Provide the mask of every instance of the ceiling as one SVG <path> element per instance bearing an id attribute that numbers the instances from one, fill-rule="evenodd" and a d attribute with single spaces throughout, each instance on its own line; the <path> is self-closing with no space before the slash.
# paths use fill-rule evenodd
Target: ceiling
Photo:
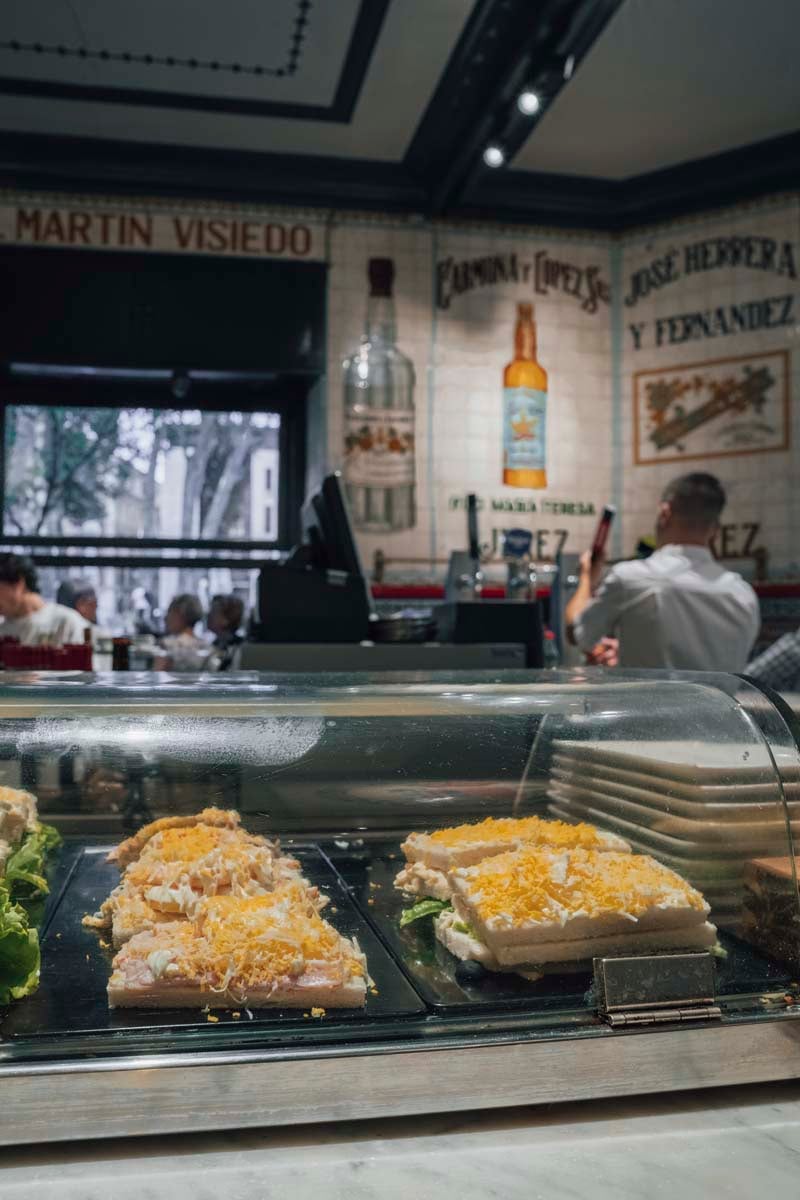
<path id="1" fill-rule="evenodd" d="M 145 0 L 5 0 L 0 11 L 0 185 L 145 191 L 495 217 L 607 228 L 800 183 L 800 0 L 413 0 Z M 545 101 L 536 119 L 520 116 L 514 100 L 525 83 L 533 85 Z M 482 165 L 483 148 L 494 139 L 504 147 L 510 165 L 492 172 Z"/>
<path id="2" fill-rule="evenodd" d="M 195 0 L 188 6 L 177 0 L 33 0 L 4 0 L 0 17 L 0 77 L 17 80 L 28 92 L 0 94 L 0 129 L 269 153 L 342 156 L 363 159 L 401 160 L 475 0 L 233 0 Z M 337 102 L 337 90 L 346 91 L 348 103 Z M 26 49 L 8 49 L 13 40 Z M 92 57 L 78 56 L 83 47 Z"/>
<path id="3" fill-rule="evenodd" d="M 800 127 L 800 4 L 797 0 L 626 0 L 592 47 L 571 82 L 559 94 L 513 161 L 517 169 L 623 179 L 793 132 Z"/>

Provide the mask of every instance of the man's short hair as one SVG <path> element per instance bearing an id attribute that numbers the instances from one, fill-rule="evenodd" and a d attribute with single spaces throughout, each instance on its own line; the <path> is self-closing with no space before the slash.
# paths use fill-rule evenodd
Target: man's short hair
<path id="1" fill-rule="evenodd" d="M 703 530 L 711 528 L 717 524 L 726 503 L 726 494 L 719 480 L 711 474 L 699 472 L 693 472 L 674 479 L 668 484 L 663 493 L 662 500 L 669 503 L 676 518 L 688 526 Z"/>
<path id="2" fill-rule="evenodd" d="M 38 592 L 38 581 L 36 571 L 32 561 L 27 557 L 9 552 L 0 554 L 0 582 L 13 584 L 23 580 L 29 592 Z"/>
<path id="3" fill-rule="evenodd" d="M 186 626 L 191 627 L 203 619 L 203 609 L 198 597 L 193 594 L 179 594 L 174 597 L 168 606 L 170 610 L 178 611 L 183 619 Z"/>
<path id="4" fill-rule="evenodd" d="M 244 615 L 245 604 L 240 597 L 234 594 L 218 594 L 211 597 L 210 608 L 218 611 L 231 631 L 235 632 L 241 626 Z"/>
<path id="5" fill-rule="evenodd" d="M 56 603 L 75 609 L 78 602 L 85 599 L 96 599 L 96 592 L 92 583 L 86 579 L 66 580 L 60 584 L 56 594 Z"/>
<path id="6" fill-rule="evenodd" d="M 95 588 L 91 581 L 86 579 L 80 579 L 74 582 L 74 604 L 86 599 L 98 599 Z"/>

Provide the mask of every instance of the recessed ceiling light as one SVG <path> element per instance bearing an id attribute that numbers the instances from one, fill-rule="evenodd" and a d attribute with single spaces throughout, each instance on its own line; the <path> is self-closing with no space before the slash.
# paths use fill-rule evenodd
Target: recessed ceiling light
<path id="1" fill-rule="evenodd" d="M 492 168 L 499 168 L 505 163 L 505 154 L 502 148 L 498 145 L 493 143 L 488 145 L 483 152 L 483 160 L 486 165 Z"/>
<path id="2" fill-rule="evenodd" d="M 530 89 L 524 89 L 517 98 L 517 106 L 520 112 L 526 116 L 533 116 L 539 111 L 541 104 L 539 97 L 536 92 Z"/>

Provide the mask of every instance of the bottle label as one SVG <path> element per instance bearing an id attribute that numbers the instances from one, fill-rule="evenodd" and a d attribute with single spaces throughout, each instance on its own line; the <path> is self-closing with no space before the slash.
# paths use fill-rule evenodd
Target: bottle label
<path id="1" fill-rule="evenodd" d="M 523 387 L 504 388 L 503 403 L 503 442 L 504 468 L 508 470 L 544 470 L 546 466 L 546 415 L 547 395 L 545 391 Z"/>
<path id="2" fill-rule="evenodd" d="M 414 409 L 366 409 L 346 416 L 344 476 L 347 483 L 354 486 L 381 487 L 391 488 L 414 484 L 415 472 Z"/>

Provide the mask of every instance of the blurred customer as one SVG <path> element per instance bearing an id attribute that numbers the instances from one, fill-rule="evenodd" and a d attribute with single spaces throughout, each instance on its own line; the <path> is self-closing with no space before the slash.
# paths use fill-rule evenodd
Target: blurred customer
<path id="1" fill-rule="evenodd" d="M 110 649 L 103 644 L 113 637 L 110 629 L 100 627 L 97 622 L 98 600 L 95 588 L 88 579 L 66 580 L 60 584 L 57 594 L 57 601 L 75 610 L 91 627 L 92 644 L 97 652 L 110 654 Z M 95 663 L 95 669 L 105 669 L 110 665 L 98 659 Z"/>
<path id="2" fill-rule="evenodd" d="M 74 609 L 75 587 L 74 581 L 68 579 L 61 582 L 58 587 L 56 594 L 56 603 Z"/>
<path id="3" fill-rule="evenodd" d="M 244 614 L 244 602 L 234 594 L 219 594 L 212 597 L 207 620 L 207 628 L 215 635 L 214 646 L 214 658 L 217 669 L 226 670 L 230 668 L 236 648 L 244 640 L 241 631 Z"/>
<path id="4" fill-rule="evenodd" d="M 594 561 L 588 551 L 581 557 L 579 586 L 565 609 L 569 639 L 588 654 L 607 637 L 619 638 L 619 663 L 621 667 L 742 672 L 760 627 L 760 611 L 755 591 L 736 573 L 725 569 L 712 556 L 710 546 L 726 501 L 725 491 L 714 475 L 693 473 L 674 479 L 664 491 L 656 515 L 656 550 L 648 559 L 619 563 L 605 573 L 605 559 Z"/>
<path id="5" fill-rule="evenodd" d="M 39 593 L 36 571 L 30 559 L 13 553 L 0 554 L 0 614 L 4 619 L 0 629 L 0 636 L 16 638 L 22 644 L 48 644 L 57 645 L 82 643 L 88 622 L 72 608 L 58 603 L 45 601 Z"/>
<path id="6" fill-rule="evenodd" d="M 97 625 L 97 618 L 98 598 L 94 587 L 89 580 L 66 580 L 59 586 L 56 597 L 58 603 L 75 610 L 88 622 L 93 625 Z"/>
<path id="7" fill-rule="evenodd" d="M 133 611 L 134 628 L 137 635 L 144 636 L 157 634 L 160 624 L 160 612 L 156 598 L 152 593 L 142 586 L 133 587 L 131 595 L 131 603 Z"/>
<path id="8" fill-rule="evenodd" d="M 779 691 L 800 692 L 800 629 L 783 636 L 750 662 L 745 668 L 744 673 L 755 681 Z"/>
<path id="9" fill-rule="evenodd" d="M 205 642 L 194 633 L 194 628 L 203 619 L 203 610 L 198 597 L 192 594 L 181 594 L 173 598 L 167 610 L 165 621 L 166 635 L 160 640 L 165 653 L 154 660 L 155 669 L 182 671 L 195 671 L 203 669 L 210 650 Z"/>

